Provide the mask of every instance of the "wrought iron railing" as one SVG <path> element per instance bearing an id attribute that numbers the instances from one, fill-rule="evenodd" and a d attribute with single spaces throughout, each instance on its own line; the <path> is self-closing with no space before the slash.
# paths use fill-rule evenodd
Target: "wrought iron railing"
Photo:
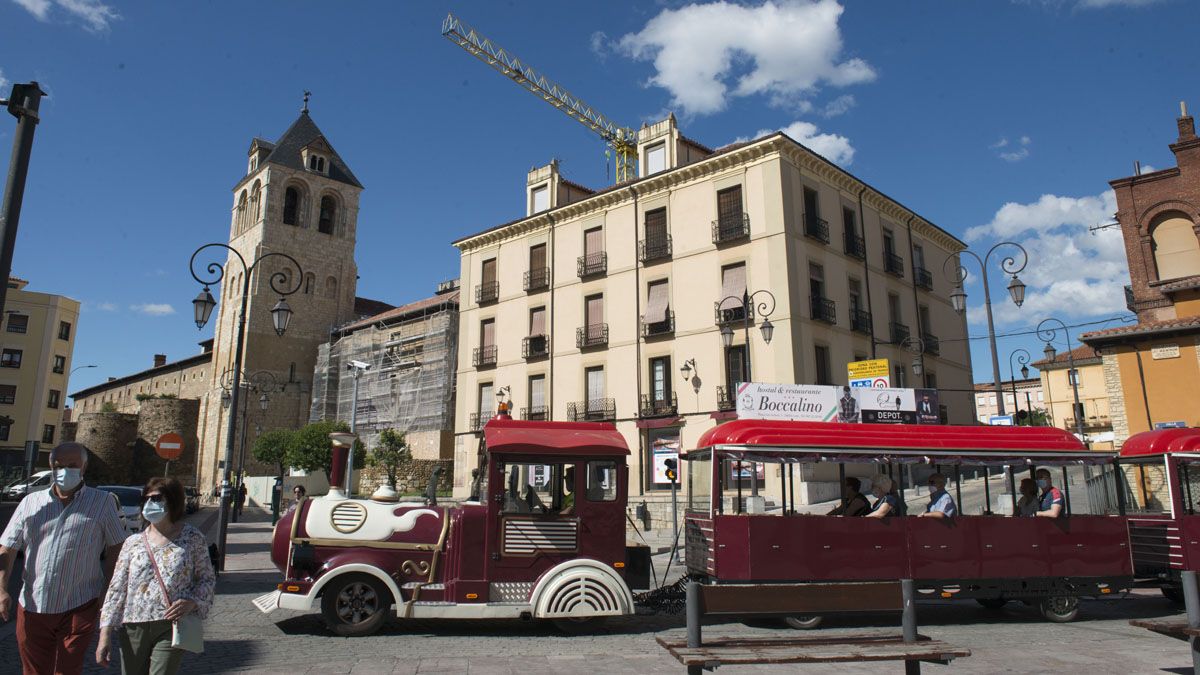
<path id="1" fill-rule="evenodd" d="M 734 394 L 731 387 L 717 385 L 718 410 L 723 411 L 730 411 L 736 409 L 736 403 L 734 399 Z"/>
<path id="2" fill-rule="evenodd" d="M 577 348 L 587 348 L 607 345 L 609 337 L 609 329 L 607 323 L 590 325 L 577 328 Z"/>
<path id="3" fill-rule="evenodd" d="M 901 257 L 893 253 L 885 252 L 884 255 L 885 268 L 887 272 L 898 277 L 904 277 L 904 262 Z"/>
<path id="4" fill-rule="evenodd" d="M 478 368 L 495 366 L 497 362 L 497 357 L 498 353 L 496 345 L 485 345 L 474 349 L 473 354 L 473 365 Z"/>
<path id="5" fill-rule="evenodd" d="M 716 325 L 745 321 L 747 306 L 740 304 L 734 304 L 733 301 L 726 301 L 723 307 L 721 302 L 714 303 L 714 319 Z M 751 319 L 753 313 L 751 305 Z"/>
<path id="6" fill-rule="evenodd" d="M 826 244 L 830 242 L 829 235 L 829 229 L 827 221 L 813 215 L 805 214 L 804 219 L 804 234 L 808 237 L 819 241 Z"/>
<path id="7" fill-rule="evenodd" d="M 494 281 L 478 284 L 475 289 L 475 299 L 477 304 L 484 304 L 494 302 L 498 300 L 499 290 L 499 281 Z"/>
<path id="8" fill-rule="evenodd" d="M 529 292 L 544 290 L 550 287 L 550 269 L 546 267 L 541 268 L 531 269 L 524 274 L 524 291 Z"/>
<path id="9" fill-rule="evenodd" d="M 712 222 L 712 240 L 714 244 L 724 244 L 750 237 L 749 215 L 744 213 L 720 217 Z"/>
<path id="10" fill-rule="evenodd" d="M 926 353 L 937 356 L 940 355 L 940 341 L 938 337 L 930 333 L 922 333 L 922 340 Z"/>
<path id="11" fill-rule="evenodd" d="M 860 259 L 865 259 L 866 255 L 865 244 L 865 239 L 848 230 L 844 235 L 844 250 L 847 255 Z"/>
<path id="12" fill-rule="evenodd" d="M 641 334 L 643 338 L 647 338 L 666 335 L 673 334 L 675 329 L 674 315 L 673 311 L 667 310 L 663 320 L 656 322 L 646 322 L 644 317 L 642 317 L 641 324 Z"/>
<path id="13" fill-rule="evenodd" d="M 835 301 L 819 296 L 811 296 L 811 319 L 820 321 L 831 324 L 837 324 Z"/>
<path id="14" fill-rule="evenodd" d="M 639 241 L 639 258 L 643 264 L 671 258 L 672 254 L 672 239 L 670 235 L 656 237 L 650 238 Z"/>
<path id="15" fill-rule="evenodd" d="M 678 406 L 676 392 L 670 392 L 665 398 L 661 397 L 657 398 L 651 394 L 641 394 L 641 404 L 639 410 L 640 417 L 644 418 L 669 416 L 677 414 Z"/>
<path id="16" fill-rule="evenodd" d="M 890 337 L 891 343 L 899 345 L 900 344 L 907 340 L 910 334 L 909 327 L 904 324 L 896 322 L 891 322 L 889 326 L 890 330 Z"/>
<path id="17" fill-rule="evenodd" d="M 917 286 L 926 290 L 933 291 L 933 277 L 930 271 L 922 267 L 914 267 L 914 278 Z"/>
<path id="18" fill-rule="evenodd" d="M 476 412 L 469 415 L 469 431 L 474 432 L 479 432 L 490 418 L 490 414 Z"/>
<path id="19" fill-rule="evenodd" d="M 577 274 L 581 278 L 605 274 L 607 270 L 607 253 L 602 251 L 600 252 L 594 252 L 579 256 L 577 260 Z"/>
<path id="20" fill-rule="evenodd" d="M 567 414 L 568 419 L 575 422 L 588 421 L 612 421 L 616 419 L 615 404 L 615 398 L 601 398 L 568 403 Z"/>
<path id="21" fill-rule="evenodd" d="M 550 419 L 550 413 L 548 407 L 544 406 L 521 407 L 520 416 L 522 420 L 539 421 L 546 421 Z"/>
<path id="22" fill-rule="evenodd" d="M 872 316 L 870 312 L 851 308 L 850 313 L 851 330 L 853 331 L 868 335 L 872 333 Z"/>
<path id="23" fill-rule="evenodd" d="M 549 349 L 549 339 L 547 335 L 541 334 L 524 337 L 522 341 L 522 357 L 526 359 L 531 359 L 544 357 L 548 355 Z"/>
<path id="24" fill-rule="evenodd" d="M 1125 303 L 1128 311 L 1136 313 L 1135 304 L 1136 301 L 1133 290 L 1131 285 L 1124 286 Z"/>

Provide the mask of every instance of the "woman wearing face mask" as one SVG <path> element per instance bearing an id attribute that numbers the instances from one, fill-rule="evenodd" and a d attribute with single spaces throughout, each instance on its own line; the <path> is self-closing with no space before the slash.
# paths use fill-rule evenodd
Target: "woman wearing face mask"
<path id="1" fill-rule="evenodd" d="M 872 479 L 872 493 L 876 498 L 871 511 L 864 517 L 871 518 L 883 518 L 896 516 L 900 514 L 899 499 L 897 495 L 892 492 L 893 482 L 888 476 L 879 475 Z"/>
<path id="2" fill-rule="evenodd" d="M 181 522 L 185 511 L 185 498 L 182 485 L 173 478 L 152 478 L 143 489 L 143 517 L 149 524 L 141 534 L 130 537 L 123 546 L 101 612 L 101 633 L 95 659 L 101 666 L 107 666 L 111 657 L 113 632 L 120 626 L 122 673 L 177 673 L 184 651 L 172 647 L 173 622 L 193 612 L 203 620 L 211 606 L 215 584 L 215 576 L 203 534 L 193 527 Z"/>
<path id="3" fill-rule="evenodd" d="M 1018 500 L 1017 505 L 1017 509 L 1015 515 L 1019 517 L 1034 517 L 1039 508 L 1039 500 L 1037 494 L 1037 487 L 1035 481 L 1029 478 L 1025 478 L 1020 481 L 1019 489 L 1021 496 Z"/>

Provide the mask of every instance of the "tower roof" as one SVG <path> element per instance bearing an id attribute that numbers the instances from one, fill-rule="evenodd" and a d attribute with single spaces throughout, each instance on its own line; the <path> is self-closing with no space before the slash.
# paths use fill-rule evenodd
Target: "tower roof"
<path id="1" fill-rule="evenodd" d="M 328 178 L 360 188 L 364 188 L 320 130 L 307 112 L 302 112 L 297 119 L 276 142 L 273 149 L 263 162 L 272 163 L 301 171 L 305 170 L 301 154 L 303 149 L 319 142 L 327 146 L 330 157 Z"/>

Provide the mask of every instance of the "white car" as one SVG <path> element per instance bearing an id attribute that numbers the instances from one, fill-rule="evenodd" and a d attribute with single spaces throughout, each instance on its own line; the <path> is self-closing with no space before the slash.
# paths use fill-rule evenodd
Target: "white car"
<path id="1" fill-rule="evenodd" d="M 5 498 L 19 500 L 31 493 L 49 489 L 53 481 L 53 471 L 45 470 L 33 474 L 30 478 L 28 482 L 19 482 L 9 487 L 5 495 Z"/>
<path id="2" fill-rule="evenodd" d="M 120 503 L 121 519 L 126 531 L 131 534 L 139 533 L 142 528 L 141 510 L 142 506 L 142 488 L 133 486 L 123 486 L 103 485 L 96 488 L 114 494 Z"/>

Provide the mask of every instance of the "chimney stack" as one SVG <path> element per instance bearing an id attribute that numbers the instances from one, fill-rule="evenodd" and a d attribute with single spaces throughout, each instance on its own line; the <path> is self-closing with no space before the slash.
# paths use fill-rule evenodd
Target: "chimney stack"
<path id="1" fill-rule="evenodd" d="M 153 357 L 153 367 L 157 368 L 166 365 L 166 354 L 155 354 Z"/>
<path id="2" fill-rule="evenodd" d="M 1187 113 L 1186 102 L 1180 101 L 1180 116 L 1177 121 L 1179 136 L 1176 142 L 1181 142 L 1194 139 L 1196 138 L 1194 119 Z"/>

